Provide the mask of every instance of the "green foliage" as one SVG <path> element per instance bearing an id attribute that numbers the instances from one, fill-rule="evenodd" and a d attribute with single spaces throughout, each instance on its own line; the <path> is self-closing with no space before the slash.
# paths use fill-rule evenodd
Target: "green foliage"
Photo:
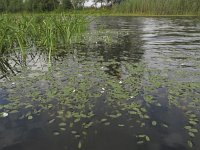
<path id="1" fill-rule="evenodd" d="M 6 11 L 13 12 L 22 11 L 23 7 L 23 0 L 0 0 L 0 12 Z"/>
<path id="2" fill-rule="evenodd" d="M 26 0 L 24 4 L 23 5 L 25 10 L 32 11 L 51 11 L 57 8 L 59 4 L 57 0 L 33 0 L 35 1 L 30 0 Z"/>
<path id="3" fill-rule="evenodd" d="M 22 15 L 24 16 L 16 15 L 17 16 L 9 15 L 4 15 L 0 16 L 1 23 L 0 26 L 0 53 L 2 57 L 4 54 L 19 50 L 20 50 L 22 59 L 25 63 L 27 50 L 28 49 L 34 46 L 37 47 L 43 47 L 43 49 L 46 49 L 49 55 L 49 62 L 52 54 L 55 52 L 55 48 L 61 47 L 65 48 L 69 46 L 73 41 L 77 41 L 81 34 L 85 29 L 86 21 L 84 17 L 64 15 L 59 15 Z"/>
<path id="4" fill-rule="evenodd" d="M 23 11 L 38 12 L 51 11 L 55 10 L 59 8 L 61 8 L 65 10 L 67 9 L 71 9 L 72 8 L 72 4 L 70 0 L 63 0 L 59 2 L 58 0 L 0 0 L 0 12 L 19 12 Z"/>
<path id="5" fill-rule="evenodd" d="M 71 9 L 73 6 L 71 0 L 63 0 L 62 3 L 61 7 L 63 8 L 61 9 L 68 10 L 66 9 Z"/>
<path id="6" fill-rule="evenodd" d="M 193 14 L 199 14 L 200 10 L 200 1 L 198 0 L 126 0 L 122 2 L 121 3 L 121 4 L 115 6 L 114 8 L 114 12 L 127 13 L 141 14 L 160 15 L 174 15 Z"/>
<path id="7" fill-rule="evenodd" d="M 8 1 L 6 0 L 0 0 L 0 12 L 3 12 L 8 10 Z"/>

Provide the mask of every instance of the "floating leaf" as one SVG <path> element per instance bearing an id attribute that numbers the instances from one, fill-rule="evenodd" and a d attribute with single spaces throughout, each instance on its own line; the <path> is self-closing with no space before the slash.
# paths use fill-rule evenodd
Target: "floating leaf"
<path id="1" fill-rule="evenodd" d="M 72 134 L 77 134 L 77 131 L 71 131 Z"/>
<path id="2" fill-rule="evenodd" d="M 92 126 L 93 124 L 93 122 L 89 122 L 89 123 L 84 125 L 84 129 L 85 127 L 86 129 Z"/>
<path id="3" fill-rule="evenodd" d="M 108 119 L 104 118 L 100 120 L 102 121 L 100 122 L 104 122 L 107 121 L 107 120 Z"/>
<path id="4" fill-rule="evenodd" d="M 34 119 L 33 118 L 33 116 L 28 116 L 28 120 Z"/>
<path id="5" fill-rule="evenodd" d="M 196 125 L 197 123 L 194 121 L 190 121 L 188 122 L 192 125 Z"/>
<path id="6" fill-rule="evenodd" d="M 159 107 L 163 106 L 159 103 L 155 104 Z"/>
<path id="7" fill-rule="evenodd" d="M 30 104 L 24 107 L 27 109 L 32 107 L 34 106 Z"/>
<path id="8" fill-rule="evenodd" d="M 144 115 L 143 118 L 147 119 L 151 118 L 147 115 Z"/>
<path id="9" fill-rule="evenodd" d="M 59 134 L 61 133 L 57 132 L 52 133 L 56 136 L 61 135 Z"/>
<path id="10" fill-rule="evenodd" d="M 190 148 L 194 147 L 193 146 L 193 143 L 192 142 L 188 140 L 187 143 Z"/>
<path id="11" fill-rule="evenodd" d="M 124 127 L 126 125 L 121 124 L 118 124 L 119 127 Z"/>
<path id="12" fill-rule="evenodd" d="M 189 131 L 194 133 L 198 133 L 198 130 L 196 129 L 190 129 Z"/>
<path id="13" fill-rule="evenodd" d="M 149 136 L 145 136 L 147 142 L 148 141 L 149 143 L 150 139 Z"/>
<path id="14" fill-rule="evenodd" d="M 142 113 L 143 112 L 147 112 L 148 111 L 144 108 L 141 108 Z"/>
<path id="15" fill-rule="evenodd" d="M 185 126 L 184 128 L 188 130 L 189 130 L 193 127 L 189 126 Z"/>
<path id="16" fill-rule="evenodd" d="M 48 123 L 50 124 L 54 122 L 56 120 L 54 119 L 50 120 Z"/>
<path id="17" fill-rule="evenodd" d="M 78 146 L 79 149 L 81 149 L 82 145 L 81 141 L 79 141 Z"/>
<path id="18" fill-rule="evenodd" d="M 168 128 L 168 125 L 164 124 L 163 123 L 163 127 Z"/>
<path id="19" fill-rule="evenodd" d="M 138 141 L 137 144 L 143 144 L 145 142 L 143 141 Z"/>
<path id="20" fill-rule="evenodd" d="M 103 124 L 106 126 L 110 125 L 110 122 L 107 122 Z"/>
<path id="21" fill-rule="evenodd" d="M 17 110 L 11 110 L 13 111 L 8 112 L 12 114 L 20 112 Z"/>
<path id="22" fill-rule="evenodd" d="M 75 135 L 75 138 L 80 138 L 80 135 Z"/>
<path id="23" fill-rule="evenodd" d="M 152 121 L 152 125 L 155 126 L 157 125 L 157 122 L 156 121 Z"/>
<path id="24" fill-rule="evenodd" d="M 145 125 L 144 121 L 143 123 L 141 123 L 140 127 L 144 127 Z"/>
<path id="25" fill-rule="evenodd" d="M 63 123 L 59 123 L 59 126 L 66 126 L 66 123 L 62 122 Z"/>
<path id="26" fill-rule="evenodd" d="M 66 131 L 66 128 L 60 128 L 60 130 L 65 131 Z"/>
<path id="27" fill-rule="evenodd" d="M 190 132 L 188 132 L 189 136 L 194 137 L 195 137 L 194 133 Z"/>
<path id="28" fill-rule="evenodd" d="M 87 132 L 83 131 L 82 133 L 83 135 L 87 135 Z"/>
<path id="29" fill-rule="evenodd" d="M 2 115 L 3 117 L 7 117 L 8 115 L 8 113 L 7 112 L 3 112 Z"/>
<path id="30" fill-rule="evenodd" d="M 142 134 L 137 136 L 140 138 L 143 138 L 147 136 Z"/>
<path id="31" fill-rule="evenodd" d="M 80 118 L 78 118 L 74 120 L 74 123 L 76 123 L 80 121 Z"/>

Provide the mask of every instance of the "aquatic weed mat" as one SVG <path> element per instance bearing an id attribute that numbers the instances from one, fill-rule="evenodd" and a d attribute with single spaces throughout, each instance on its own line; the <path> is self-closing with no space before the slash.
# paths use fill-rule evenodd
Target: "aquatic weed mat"
<path id="1" fill-rule="evenodd" d="M 64 138 L 68 139 L 67 146 L 71 145 L 70 147 L 76 149 L 84 149 L 94 147 L 90 143 L 91 138 L 99 139 L 99 136 L 105 136 L 107 131 L 112 136 L 121 133 L 127 140 L 131 139 L 133 143 L 132 147 L 146 148 L 156 143 L 173 147 L 176 145 L 186 148 L 196 148 L 196 142 L 199 138 L 199 132 L 200 90 L 200 82 L 189 80 L 180 80 L 189 78 L 192 79 L 199 78 L 200 72 L 198 71 L 192 73 L 186 70 L 166 69 L 161 70 L 148 67 L 143 63 L 133 63 L 129 61 L 116 62 L 114 59 L 107 62 L 100 61 L 102 57 L 89 61 L 81 61 L 85 58 L 74 59 L 74 57 L 69 57 L 64 62 L 55 64 L 50 71 L 34 71 L 27 70 L 16 76 L 11 77 L 8 81 L 0 83 L 0 105 L 0 112 L 2 125 L 6 125 L 8 121 L 14 122 L 18 122 L 16 126 L 20 124 L 31 124 L 37 128 L 42 127 L 45 133 L 61 142 Z M 1 128 L 1 132 L 7 132 L 10 128 Z M 3 142 L 1 148 L 7 146 Z M 174 143 L 169 139 L 174 139 Z"/>

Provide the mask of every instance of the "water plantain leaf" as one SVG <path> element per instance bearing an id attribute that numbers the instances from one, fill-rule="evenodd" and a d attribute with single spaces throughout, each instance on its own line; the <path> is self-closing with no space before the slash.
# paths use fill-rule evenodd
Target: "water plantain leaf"
<path id="1" fill-rule="evenodd" d="M 110 122 L 105 122 L 104 125 L 106 126 L 110 125 Z"/>
<path id="2" fill-rule="evenodd" d="M 53 135 L 57 136 L 61 134 L 59 132 L 55 132 L 54 131 Z"/>
<path id="3" fill-rule="evenodd" d="M 71 131 L 72 134 L 77 134 L 77 131 Z"/>
<path id="4" fill-rule="evenodd" d="M 139 135 L 136 137 L 143 138 L 147 135 L 142 134 L 140 135 Z"/>
<path id="5" fill-rule="evenodd" d="M 194 137 L 195 137 L 194 133 L 190 132 L 188 132 L 189 136 Z"/>
<path id="6" fill-rule="evenodd" d="M 189 130 L 193 127 L 189 126 L 185 126 L 184 128 L 188 130 Z"/>
<path id="7" fill-rule="evenodd" d="M 56 120 L 54 119 L 50 120 L 48 123 L 50 124 L 54 122 Z"/>
<path id="8" fill-rule="evenodd" d="M 17 113 L 20 111 L 16 110 L 13 110 L 8 113 L 12 114 Z"/>
<path id="9" fill-rule="evenodd" d="M 66 126 L 66 123 L 62 122 L 63 123 L 59 123 L 59 126 Z"/>
<path id="10" fill-rule="evenodd" d="M 60 128 L 61 131 L 66 131 L 66 128 Z"/>
<path id="11" fill-rule="evenodd" d="M 152 121 L 152 125 L 155 126 L 157 125 L 157 122 L 156 121 Z"/>
<path id="12" fill-rule="evenodd" d="M 107 121 L 107 120 L 108 119 L 104 118 L 100 120 L 102 121 L 100 122 L 104 122 Z"/>
<path id="13" fill-rule="evenodd" d="M 188 140 L 187 143 L 190 148 L 194 147 L 193 146 L 193 143 L 192 142 Z"/>
<path id="14" fill-rule="evenodd" d="M 79 141 L 78 146 L 79 149 L 81 149 L 82 145 L 81 141 Z"/>
<path id="15" fill-rule="evenodd" d="M 126 125 L 122 124 L 118 124 L 119 127 L 124 127 Z"/>
<path id="16" fill-rule="evenodd" d="M 190 129 L 189 131 L 194 133 L 198 133 L 198 130 L 196 129 Z"/>
<path id="17" fill-rule="evenodd" d="M 197 123 L 194 121 L 190 121 L 188 122 L 192 125 L 196 125 Z"/>
<path id="18" fill-rule="evenodd" d="M 163 127 L 168 128 L 168 125 L 164 124 L 163 123 Z"/>
<path id="19" fill-rule="evenodd" d="M 147 142 L 151 141 L 150 140 L 149 136 L 145 136 Z"/>
<path id="20" fill-rule="evenodd" d="M 145 142 L 143 141 L 138 141 L 137 144 L 143 144 Z"/>
<path id="21" fill-rule="evenodd" d="M 28 116 L 28 120 L 34 119 L 33 118 L 33 116 Z"/>

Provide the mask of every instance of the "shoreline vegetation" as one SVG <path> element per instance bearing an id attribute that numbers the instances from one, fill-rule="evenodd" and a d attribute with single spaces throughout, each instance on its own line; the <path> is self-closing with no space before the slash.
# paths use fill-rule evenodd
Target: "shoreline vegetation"
<path id="1" fill-rule="evenodd" d="M 124 17 L 128 16 L 139 17 L 193 17 L 197 16 L 196 17 L 200 16 L 200 12 L 196 14 L 191 13 L 177 14 L 164 14 L 146 13 L 144 12 L 130 13 L 114 12 L 114 11 L 108 8 L 87 8 L 85 9 L 74 10 L 60 11 L 42 12 L 28 12 L 26 11 L 14 13 L 8 12 L 4 12 L 0 13 L 0 16 L 5 15 L 58 15 L 62 14 L 69 15 L 86 16 L 120 16 Z"/>
<path id="2" fill-rule="evenodd" d="M 1 0 L 0 11 L 1 14 L 20 13 L 36 14 L 40 13 L 49 14 L 47 13 L 54 14 L 60 13 L 71 14 L 85 15 L 106 16 L 200 16 L 200 0 L 93 0 L 95 5 L 96 2 L 100 3 L 104 3 L 101 8 L 96 8 L 94 4 L 92 7 L 84 7 L 85 0 L 79 0 L 79 2 L 75 3 L 75 0 L 60 0 L 61 4 L 56 0 L 50 0 L 42 1 L 36 0 L 32 1 L 24 0 Z"/>
<path id="3" fill-rule="evenodd" d="M 143 14 L 158 15 L 200 15 L 200 1 L 198 0 L 126 0 L 117 5 L 116 5 L 112 8 L 114 12 L 119 13 Z"/>
<path id="4" fill-rule="evenodd" d="M 16 52 L 20 54 L 21 60 L 24 65 L 26 65 L 26 58 L 28 53 L 35 50 L 40 51 L 48 55 L 48 65 L 51 66 L 51 59 L 55 54 L 63 51 L 68 49 L 74 43 L 79 41 L 82 34 L 86 29 L 88 20 L 85 17 L 76 15 L 69 15 L 60 13 L 62 14 L 57 15 L 51 14 L 47 15 L 43 14 L 27 14 L 15 15 L 9 14 L 1 15 L 0 18 L 1 23 L 0 26 L 0 57 L 8 56 L 8 55 Z"/>

